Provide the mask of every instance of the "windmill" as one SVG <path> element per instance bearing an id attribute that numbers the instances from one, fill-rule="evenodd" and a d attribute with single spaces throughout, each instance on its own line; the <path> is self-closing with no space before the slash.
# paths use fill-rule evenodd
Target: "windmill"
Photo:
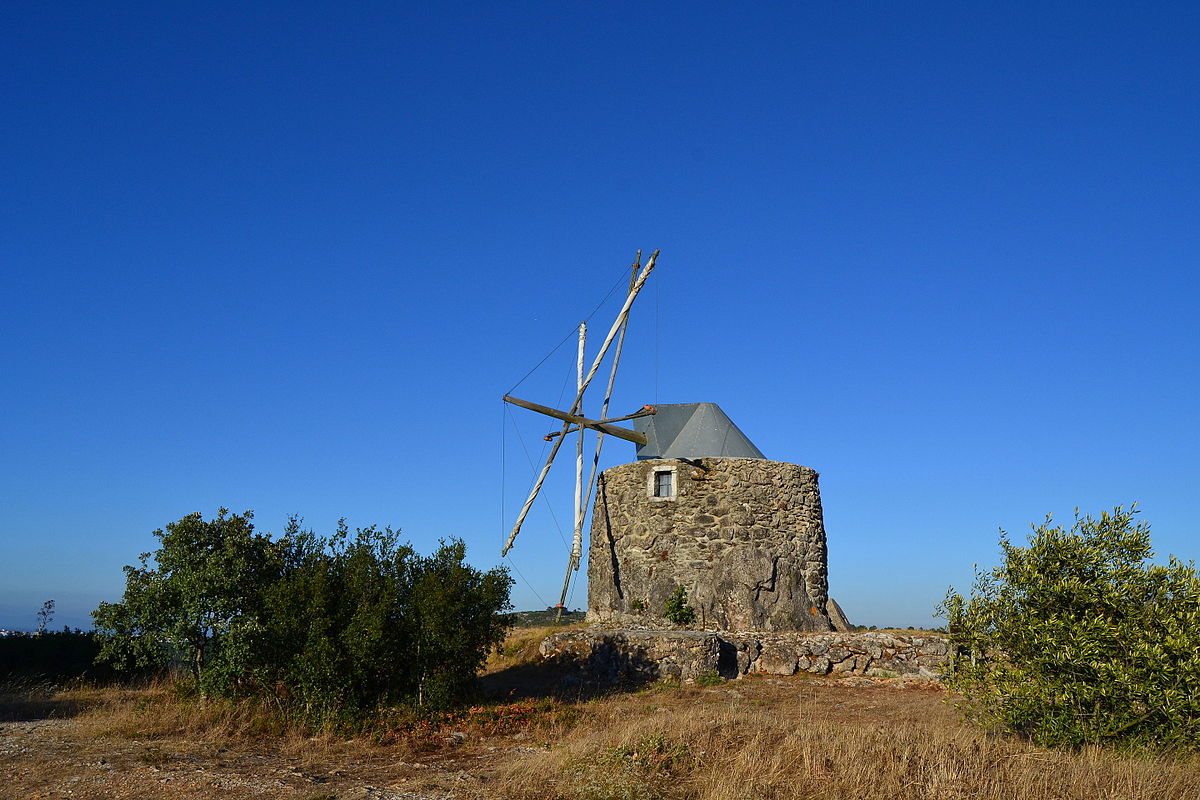
<path id="1" fill-rule="evenodd" d="M 647 443 L 647 434 L 614 424 L 655 414 L 653 406 L 646 406 L 631 414 L 611 418 L 607 417 L 631 307 L 655 267 L 659 251 L 655 249 L 643 267 L 639 250 L 632 265 L 629 287 L 624 301 L 605 338 L 585 373 L 586 322 L 579 325 L 576 367 L 576 395 L 568 410 L 561 410 L 505 394 L 503 401 L 548 416 L 562 422 L 561 429 L 546 436 L 553 444 L 537 478 L 517 517 L 501 553 L 504 557 L 513 546 L 517 536 L 544 483 L 559 450 L 572 433 L 576 433 L 575 488 L 573 509 L 574 523 L 573 537 L 567 569 L 557 610 L 560 619 L 573 573 L 578 570 L 582 554 L 582 529 L 596 477 L 604 436 L 612 436 L 643 446 Z M 598 372 L 615 340 L 615 347 L 608 380 L 598 419 L 584 416 L 584 398 L 587 388 Z M 584 434 L 588 429 L 597 433 L 590 474 L 585 484 L 583 477 L 584 455 Z"/>

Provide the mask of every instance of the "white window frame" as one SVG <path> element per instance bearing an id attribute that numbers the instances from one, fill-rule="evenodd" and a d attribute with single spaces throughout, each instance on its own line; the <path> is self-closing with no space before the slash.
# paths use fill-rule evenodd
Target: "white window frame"
<path id="1" fill-rule="evenodd" d="M 647 496 L 653 502 L 673 501 L 677 499 L 679 490 L 677 466 L 654 466 L 648 471 L 647 488 Z M 656 491 L 657 475 L 666 473 L 670 474 L 671 493 L 667 496 L 657 496 Z"/>

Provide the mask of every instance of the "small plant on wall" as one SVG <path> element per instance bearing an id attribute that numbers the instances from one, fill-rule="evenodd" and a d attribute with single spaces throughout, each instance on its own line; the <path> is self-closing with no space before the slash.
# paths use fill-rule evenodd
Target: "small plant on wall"
<path id="1" fill-rule="evenodd" d="M 663 616 L 677 626 L 684 627 L 691 625 L 695 620 L 695 610 L 687 604 L 687 592 L 683 586 L 678 586 L 673 595 L 669 598 L 664 607 Z"/>

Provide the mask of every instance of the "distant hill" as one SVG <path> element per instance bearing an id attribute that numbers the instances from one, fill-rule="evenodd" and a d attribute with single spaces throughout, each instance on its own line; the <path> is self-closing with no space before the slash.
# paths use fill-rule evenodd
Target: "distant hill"
<path id="1" fill-rule="evenodd" d="M 544 610 L 516 611 L 507 615 L 512 621 L 514 626 L 519 628 L 528 627 L 541 627 L 555 624 L 558 608 L 551 607 Z M 584 621 L 585 615 L 584 610 L 567 610 L 563 609 L 560 624 L 570 624 Z"/>

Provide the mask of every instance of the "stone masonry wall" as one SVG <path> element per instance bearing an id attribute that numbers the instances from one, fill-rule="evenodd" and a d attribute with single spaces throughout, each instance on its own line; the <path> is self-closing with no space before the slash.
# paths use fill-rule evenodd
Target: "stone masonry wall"
<path id="1" fill-rule="evenodd" d="M 934 636 L 904 636 L 878 632 L 780 633 L 737 633 L 686 631 L 610 630 L 593 628 L 552 634 L 540 644 L 541 656 L 566 668 L 572 681 L 595 688 L 630 685 L 666 678 L 687 682 L 709 672 L 732 680 L 749 674 L 790 675 L 801 673 L 837 676 L 857 676 L 935 680 L 949 653 L 945 638 Z"/>
<path id="2" fill-rule="evenodd" d="M 750 458 L 705 458 L 686 461 L 646 460 L 610 468 L 599 477 L 590 541 L 588 620 L 611 625 L 642 627 L 673 627 L 661 616 L 665 603 L 679 585 L 686 588 L 698 628 L 767 631 L 829 631 L 827 557 L 817 472 L 799 465 Z M 651 497 L 650 482 L 654 469 L 675 467 L 676 497 L 668 500 Z"/>

